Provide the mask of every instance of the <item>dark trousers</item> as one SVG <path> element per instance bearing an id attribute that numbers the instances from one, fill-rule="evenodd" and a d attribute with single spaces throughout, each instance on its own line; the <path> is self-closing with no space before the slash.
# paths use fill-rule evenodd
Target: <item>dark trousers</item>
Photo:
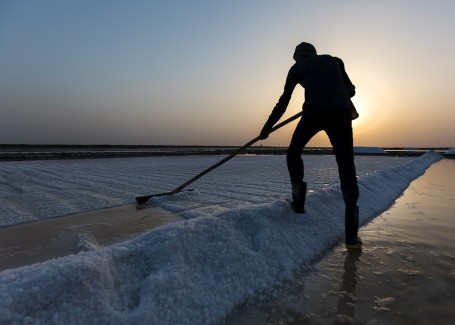
<path id="1" fill-rule="evenodd" d="M 319 115 L 307 116 L 302 117 L 295 130 L 287 152 L 287 164 L 290 176 L 292 182 L 298 183 L 302 181 L 304 177 L 304 165 L 301 156 L 303 149 L 313 136 L 320 131 L 325 131 L 329 138 L 333 148 L 338 168 L 342 194 L 346 206 L 356 206 L 359 195 L 359 193 L 354 162 L 352 124 L 350 110 L 343 110 Z"/>

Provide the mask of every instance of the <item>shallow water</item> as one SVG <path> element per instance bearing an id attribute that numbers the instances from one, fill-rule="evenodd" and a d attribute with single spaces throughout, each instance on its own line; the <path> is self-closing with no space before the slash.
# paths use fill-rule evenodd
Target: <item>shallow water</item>
<path id="1" fill-rule="evenodd" d="M 96 250 L 123 241 L 133 238 L 142 233 L 161 225 L 182 220 L 181 218 L 162 209 L 150 205 L 144 208 L 139 209 L 133 204 L 114 208 L 104 209 L 57 218 L 48 219 L 4 228 L 0 228 L 0 271 L 45 261 L 50 259 L 79 253 L 79 252 Z"/>
<path id="2" fill-rule="evenodd" d="M 430 167 L 424 175 L 412 182 L 410 186 L 389 210 L 361 229 L 360 234 L 364 242 L 363 250 L 358 252 L 347 252 L 343 246 L 338 246 L 311 269 L 304 270 L 293 280 L 256 297 L 253 301 L 248 302 L 227 318 L 226 324 L 422 324 L 455 324 L 455 243 L 453 236 L 455 229 L 455 160 L 444 159 Z"/>

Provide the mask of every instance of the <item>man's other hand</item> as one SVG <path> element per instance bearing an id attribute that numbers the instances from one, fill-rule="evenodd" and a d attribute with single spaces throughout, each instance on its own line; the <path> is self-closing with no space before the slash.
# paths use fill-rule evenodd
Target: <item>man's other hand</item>
<path id="1" fill-rule="evenodd" d="M 269 126 L 264 126 L 260 133 L 259 138 L 260 140 L 264 140 L 267 139 L 271 131 L 271 128 L 267 127 Z"/>

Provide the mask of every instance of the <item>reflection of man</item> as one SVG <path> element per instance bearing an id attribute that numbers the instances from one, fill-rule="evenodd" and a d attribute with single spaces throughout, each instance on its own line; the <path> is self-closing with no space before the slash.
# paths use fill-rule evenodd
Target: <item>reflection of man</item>
<path id="1" fill-rule="evenodd" d="M 356 262 L 358 262 L 361 255 L 361 250 L 351 250 L 347 252 L 344 264 L 344 270 L 343 279 L 340 287 L 341 295 L 337 307 L 337 311 L 338 315 L 342 315 L 350 317 L 352 320 L 354 317 L 356 297 L 355 299 L 355 293 L 357 281 L 357 269 Z"/>
<path id="2" fill-rule="evenodd" d="M 326 132 L 333 147 L 338 167 L 342 193 L 346 207 L 345 212 L 345 231 L 346 247 L 351 248 L 360 248 L 362 243 L 358 235 L 359 211 L 357 205 L 359 193 L 354 162 L 353 147 L 352 124 L 351 119 L 357 117 L 350 98 L 355 95 L 355 88 L 344 69 L 344 65 L 341 59 L 327 55 L 318 55 L 313 45 L 303 42 L 297 46 L 293 57 L 296 62 L 289 71 L 283 93 L 264 126 L 260 134 L 260 139 L 266 139 L 275 123 L 282 117 L 289 103 L 294 88 L 298 84 L 305 88 L 305 101 L 303 105 L 303 115 L 294 132 L 287 154 L 287 164 L 292 186 L 293 207 L 296 213 L 303 213 L 306 194 L 307 183 L 303 181 L 304 175 L 303 161 L 301 157 L 303 148 L 315 134 L 322 130 Z"/>

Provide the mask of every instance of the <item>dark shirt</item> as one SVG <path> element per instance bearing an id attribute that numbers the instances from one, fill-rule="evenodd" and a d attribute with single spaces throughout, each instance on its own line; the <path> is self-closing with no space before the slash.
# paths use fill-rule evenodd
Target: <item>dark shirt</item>
<path id="1" fill-rule="evenodd" d="M 351 105 L 350 99 L 355 93 L 355 88 L 345 71 L 343 62 L 341 59 L 327 55 L 312 55 L 298 60 L 290 69 L 285 84 L 284 91 L 266 123 L 270 128 L 279 120 L 286 110 L 292 95 L 294 88 L 298 84 L 305 88 L 305 100 L 303 104 L 303 115 L 310 115 L 321 114 L 346 109 L 350 109 Z"/>

